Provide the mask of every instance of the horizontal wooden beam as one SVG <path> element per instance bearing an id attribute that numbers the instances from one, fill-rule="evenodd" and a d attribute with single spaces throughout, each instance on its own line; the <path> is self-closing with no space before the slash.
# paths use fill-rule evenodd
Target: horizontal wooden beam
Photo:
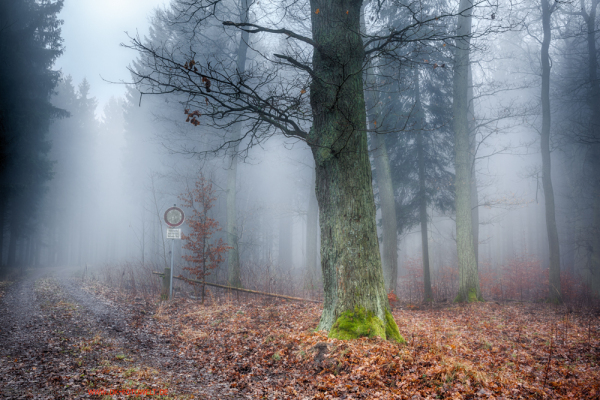
<path id="1" fill-rule="evenodd" d="M 188 283 L 198 284 L 221 288 L 224 289 L 237 291 L 272 297 L 285 299 L 289 300 L 307 302 L 318 303 L 322 303 L 322 301 L 294 297 L 264 292 L 234 287 L 205 282 L 193 279 L 186 278 L 182 276 L 175 276 L 172 278 L 184 281 Z M 153 274 L 163 276 L 164 273 L 153 271 Z"/>

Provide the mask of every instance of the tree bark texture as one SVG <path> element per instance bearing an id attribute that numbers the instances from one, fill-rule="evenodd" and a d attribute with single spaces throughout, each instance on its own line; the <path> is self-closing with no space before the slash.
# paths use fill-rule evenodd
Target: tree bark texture
<path id="1" fill-rule="evenodd" d="M 549 250 L 549 299 L 551 302 L 558 303 L 562 301 L 562 294 L 560 284 L 560 255 L 558 235 L 555 212 L 555 203 L 551 175 L 550 136 L 551 120 L 550 97 L 550 67 L 549 49 L 551 38 L 551 27 L 550 20 L 552 11 L 548 0 L 541 0 L 542 10 L 542 17 L 543 37 L 541 49 L 542 79 L 541 91 L 542 113 L 541 149 L 542 161 L 542 182 L 544 193 L 546 216 L 546 222 Z"/>
<path id="2" fill-rule="evenodd" d="M 236 145 L 232 154 L 229 160 L 230 164 L 227 181 L 227 225 L 228 245 L 232 247 L 228 252 L 228 282 L 230 286 L 242 288 L 239 258 L 239 250 L 237 224 L 236 191 L 238 158 L 237 160 L 238 145 Z M 237 68 L 239 75 L 244 74 L 247 55 L 249 33 L 242 30 L 237 53 Z M 247 23 L 249 19 L 249 4 L 248 0 L 240 0 L 241 23 Z M 232 126 L 232 140 L 237 141 L 241 135 L 242 126 L 239 121 Z"/>
<path id="3" fill-rule="evenodd" d="M 419 195 L 419 217 L 421 228 L 422 255 L 424 294 L 424 302 L 433 301 L 433 296 L 431 284 L 430 263 L 429 259 L 428 238 L 427 196 L 425 182 L 426 169 L 425 160 L 424 137 L 425 133 L 423 120 L 425 117 L 421 103 L 420 89 L 419 70 L 415 68 L 414 76 L 415 94 L 415 112 L 417 117 L 416 132 L 416 139 L 418 163 Z"/>
<path id="4" fill-rule="evenodd" d="M 454 95 L 453 104 L 453 109 L 455 140 L 455 197 L 456 219 L 456 234 L 459 276 L 459 290 L 456 301 L 460 302 L 481 300 L 480 286 L 473 242 L 471 207 L 471 162 L 469 140 L 468 105 L 468 76 L 470 52 L 471 18 L 473 4 L 471 0 L 461 0 L 459 8 L 462 14 L 458 16 L 457 36 L 454 65 L 453 90 Z"/>
<path id="5" fill-rule="evenodd" d="M 315 171 L 312 169 L 311 176 L 311 182 L 308 195 L 309 197 L 308 202 L 307 221 L 306 236 L 307 278 L 307 284 L 312 286 L 321 281 L 321 274 L 317 267 L 318 235 L 317 231 L 318 227 L 318 206 L 315 191 Z"/>
<path id="6" fill-rule="evenodd" d="M 313 55 L 313 78 L 310 89 L 310 98 L 313 114 L 313 124 L 307 141 L 312 150 L 316 166 L 316 184 L 321 234 L 321 260 L 325 290 L 324 308 L 318 329 L 329 330 L 329 336 L 344 339 L 350 339 L 362 336 L 377 336 L 404 342 L 390 312 L 382 271 L 375 220 L 375 208 L 366 132 L 366 114 L 363 87 L 364 48 L 360 34 L 360 13 L 362 1 L 311 0 L 312 38 L 317 43 Z"/>

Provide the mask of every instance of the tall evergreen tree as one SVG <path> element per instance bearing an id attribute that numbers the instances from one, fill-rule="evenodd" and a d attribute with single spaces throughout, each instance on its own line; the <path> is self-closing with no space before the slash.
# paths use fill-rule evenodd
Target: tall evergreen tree
<path id="1" fill-rule="evenodd" d="M 428 258 L 427 219 L 427 208 L 431 206 L 443 210 L 452 208 L 451 178 L 449 156 L 452 149 L 447 121 L 449 117 L 449 71 L 445 68 L 450 56 L 442 41 L 432 47 L 416 42 L 396 49 L 392 52 L 381 54 L 378 58 L 379 65 L 368 70 L 367 81 L 370 138 L 374 157 L 374 168 L 382 217 L 384 275 L 389 291 L 396 287 L 397 263 L 397 236 L 421 223 L 423 234 L 423 261 L 425 294 L 427 299 L 432 299 Z M 381 3 L 377 16 L 399 30 L 410 23 L 413 15 L 409 6 L 400 6 L 394 2 Z M 425 36 L 438 34 L 446 28 L 434 25 L 423 28 Z M 427 3 L 422 5 L 424 12 L 439 12 L 442 5 Z M 376 13 L 372 7 L 370 14 Z"/>
<path id="2" fill-rule="evenodd" d="M 7 223 L 10 233 L 7 265 L 14 266 L 17 261 L 16 254 L 18 241 L 31 232 L 37 209 L 47 181 L 51 178 L 52 165 L 47 156 L 50 146 L 46 136 L 50 122 L 54 118 L 64 116 L 65 112 L 50 104 L 50 96 L 59 79 L 59 73 L 52 70 L 53 63 L 62 52 L 61 23 L 57 16 L 63 5 L 63 0 L 20 1 L 2 0 L 0 4 L 0 53 L 3 57 L 0 66 L 0 231 L 3 233 Z M 3 248 L 4 235 L 0 233 L 0 249 Z"/>

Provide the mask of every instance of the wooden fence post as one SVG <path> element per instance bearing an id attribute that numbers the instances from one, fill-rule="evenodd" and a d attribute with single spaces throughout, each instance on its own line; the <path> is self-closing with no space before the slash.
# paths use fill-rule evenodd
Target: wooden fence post
<path id="1" fill-rule="evenodd" d="M 163 300 L 167 300 L 169 299 L 170 287 L 170 269 L 171 268 L 167 267 L 164 270 L 164 276 L 163 274 L 162 284 L 161 299 Z"/>

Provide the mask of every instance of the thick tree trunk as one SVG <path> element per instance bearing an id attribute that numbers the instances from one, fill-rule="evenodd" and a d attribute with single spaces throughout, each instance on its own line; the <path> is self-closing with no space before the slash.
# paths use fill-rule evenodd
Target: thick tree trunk
<path id="1" fill-rule="evenodd" d="M 318 232 L 317 234 L 318 224 L 318 205 L 315 190 L 315 172 L 313 168 L 311 172 L 311 182 L 308 195 L 309 196 L 308 203 L 307 217 L 306 238 L 307 277 L 307 284 L 312 286 L 321 281 L 321 274 L 317 268 Z"/>
<path id="2" fill-rule="evenodd" d="M 416 131 L 416 139 L 418 163 L 419 191 L 419 217 L 421 228 L 422 255 L 424 293 L 424 302 L 433 301 L 433 296 L 431 284 L 430 264 L 429 260 L 428 237 L 427 197 L 425 184 L 426 178 L 425 167 L 424 140 L 423 136 L 425 133 L 423 120 L 425 116 L 422 108 L 420 94 L 420 88 L 419 71 L 417 67 L 414 74 L 415 96 L 415 110 L 418 120 L 415 127 Z"/>
<path id="3" fill-rule="evenodd" d="M 239 249 L 237 225 L 236 191 L 238 158 L 237 160 L 238 145 L 236 145 L 232 154 L 229 160 L 230 164 L 228 172 L 227 189 L 227 222 L 228 244 L 231 248 L 228 252 L 228 282 L 230 286 L 237 287 L 242 287 L 241 278 L 239 256 Z M 247 55 L 249 32 L 242 31 L 238 48 L 237 57 L 237 70 L 240 75 L 244 74 Z M 247 23 L 249 18 L 249 4 L 248 0 L 241 0 L 240 9 L 242 23 Z M 240 140 L 242 125 L 238 121 L 232 128 L 234 141 Z"/>
<path id="4" fill-rule="evenodd" d="M 458 17 L 458 21 L 453 84 L 453 107 L 455 142 L 455 184 L 456 234 L 459 274 L 459 290 L 456 301 L 461 302 L 482 300 L 473 241 L 471 210 L 471 169 L 469 145 L 468 104 L 468 76 L 470 52 L 471 18 L 473 4 L 471 0 L 461 0 L 459 8 L 462 14 Z"/>
<path id="5" fill-rule="evenodd" d="M 551 175 L 550 136 L 551 119 L 550 98 L 550 67 L 549 49 L 551 38 L 551 32 L 550 19 L 552 11 L 548 0 L 541 0 L 542 6 L 542 15 L 543 37 L 541 49 L 542 77 L 541 93 L 542 111 L 541 149 L 542 161 L 542 181 L 544 193 L 546 216 L 546 223 L 550 257 L 549 258 L 549 301 L 556 303 L 562 302 L 562 294 L 560 284 L 560 255 L 558 234 L 555 213 L 555 203 Z"/>
<path id="6" fill-rule="evenodd" d="M 313 55 L 313 80 L 311 84 L 310 99 L 313 112 L 313 124 L 308 139 L 316 163 L 316 183 L 321 233 L 321 260 L 325 291 L 324 308 L 318 329 L 329 330 L 329 337 L 348 339 L 364 336 L 377 336 L 398 341 L 403 341 L 391 314 L 384 284 L 376 230 L 375 209 L 366 133 L 366 117 L 363 86 L 363 71 L 364 53 L 360 29 L 361 1 L 346 2 L 339 0 L 311 0 L 311 13 L 313 40 L 317 43 Z"/>

